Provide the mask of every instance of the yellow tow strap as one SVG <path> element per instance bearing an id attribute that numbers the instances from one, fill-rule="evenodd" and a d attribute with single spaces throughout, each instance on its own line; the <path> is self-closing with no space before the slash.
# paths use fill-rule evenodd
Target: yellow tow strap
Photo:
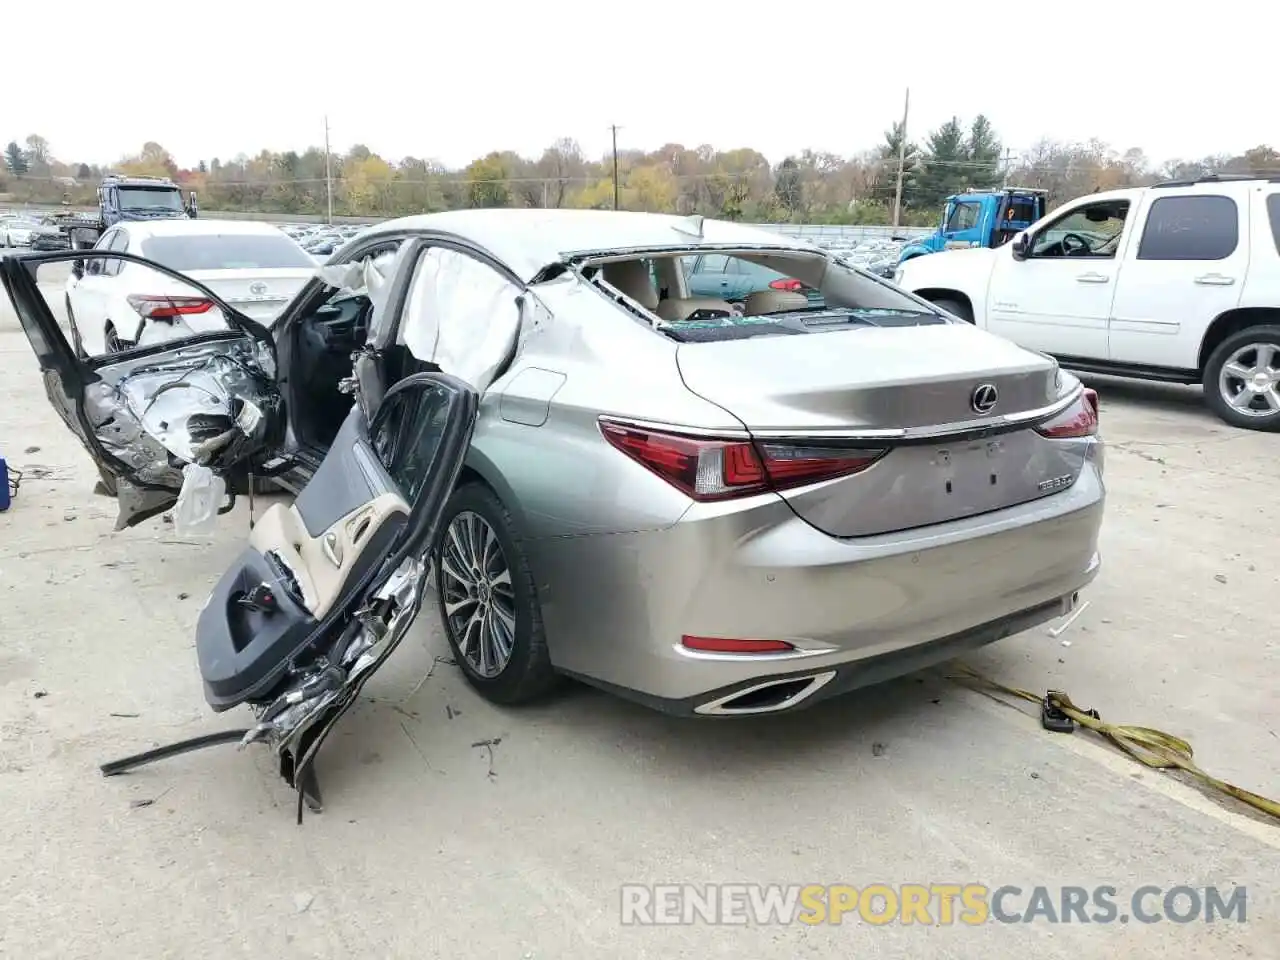
<path id="1" fill-rule="evenodd" d="M 1153 728 L 1103 722 L 1096 710 L 1080 710 L 1064 692 L 1050 690 L 1042 696 L 990 680 L 965 665 L 959 665 L 959 673 L 948 678 L 974 683 L 1058 711 L 1076 723 L 1093 731 L 1145 766 L 1160 770 L 1176 769 L 1183 770 L 1204 784 L 1234 798 L 1271 817 L 1280 820 L 1280 803 L 1211 776 L 1194 762 L 1192 746 L 1182 739 Z"/>

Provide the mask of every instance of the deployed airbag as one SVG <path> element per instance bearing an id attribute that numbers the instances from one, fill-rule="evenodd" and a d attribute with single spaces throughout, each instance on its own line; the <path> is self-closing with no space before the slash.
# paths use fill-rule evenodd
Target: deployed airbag
<path id="1" fill-rule="evenodd" d="M 514 353 L 521 325 L 520 288 L 495 269 L 467 255 L 445 248 L 432 248 L 421 257 L 412 284 L 399 337 L 415 358 L 435 364 L 441 369 L 467 382 L 479 392 L 484 392 L 505 367 Z"/>

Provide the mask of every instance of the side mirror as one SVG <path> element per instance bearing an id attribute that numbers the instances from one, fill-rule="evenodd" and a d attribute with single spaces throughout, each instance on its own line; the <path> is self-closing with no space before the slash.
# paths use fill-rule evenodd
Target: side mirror
<path id="1" fill-rule="evenodd" d="M 1031 246 L 1031 238 L 1029 234 L 1025 232 L 1020 232 L 1013 239 L 1010 245 L 1011 249 L 1011 254 L 1014 260 L 1021 261 L 1027 259 Z"/>
<path id="2" fill-rule="evenodd" d="M 186 208 L 188 216 L 192 219 L 196 219 L 198 214 L 197 197 L 196 193 L 192 191 L 189 196 L 189 200 Z"/>
<path id="3" fill-rule="evenodd" d="M 83 260 L 76 260 L 72 262 L 71 271 L 72 276 L 78 279 L 82 278 L 84 276 L 85 268 Z"/>

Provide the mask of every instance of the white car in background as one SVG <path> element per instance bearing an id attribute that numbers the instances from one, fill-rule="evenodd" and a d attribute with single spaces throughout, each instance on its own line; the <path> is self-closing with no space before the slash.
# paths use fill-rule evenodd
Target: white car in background
<path id="1" fill-rule="evenodd" d="M 317 262 L 292 239 L 272 225 L 252 221 L 176 220 L 119 223 L 105 232 L 93 248 L 97 251 L 119 252 L 144 257 L 199 281 L 241 312 L 269 328 L 281 310 L 316 273 Z M 66 285 L 66 307 L 77 351 L 84 356 L 96 356 L 229 328 L 220 308 L 197 291 L 141 263 L 97 258 L 75 263 Z"/>
<path id="2" fill-rule="evenodd" d="M 28 217 L 16 217 L 0 218 L 0 247 L 26 247 L 30 245 L 33 232 L 39 225 Z"/>

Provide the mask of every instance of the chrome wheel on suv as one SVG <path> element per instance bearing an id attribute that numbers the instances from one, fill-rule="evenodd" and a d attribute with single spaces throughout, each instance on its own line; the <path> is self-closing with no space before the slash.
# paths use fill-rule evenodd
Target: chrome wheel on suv
<path id="1" fill-rule="evenodd" d="M 1206 401 L 1218 416 L 1232 425 L 1257 430 L 1280 430 L 1280 326 L 1260 326 L 1244 330 L 1227 338 L 1214 351 L 1205 367 L 1204 382 Z"/>
<path id="2" fill-rule="evenodd" d="M 1237 350 L 1227 359 L 1219 374 L 1219 389 L 1235 409 L 1248 416 L 1263 416 L 1280 411 L 1280 393 L 1276 390 L 1280 381 L 1280 367 L 1277 363 L 1278 348 L 1271 344 L 1260 343 L 1247 345 Z"/>

